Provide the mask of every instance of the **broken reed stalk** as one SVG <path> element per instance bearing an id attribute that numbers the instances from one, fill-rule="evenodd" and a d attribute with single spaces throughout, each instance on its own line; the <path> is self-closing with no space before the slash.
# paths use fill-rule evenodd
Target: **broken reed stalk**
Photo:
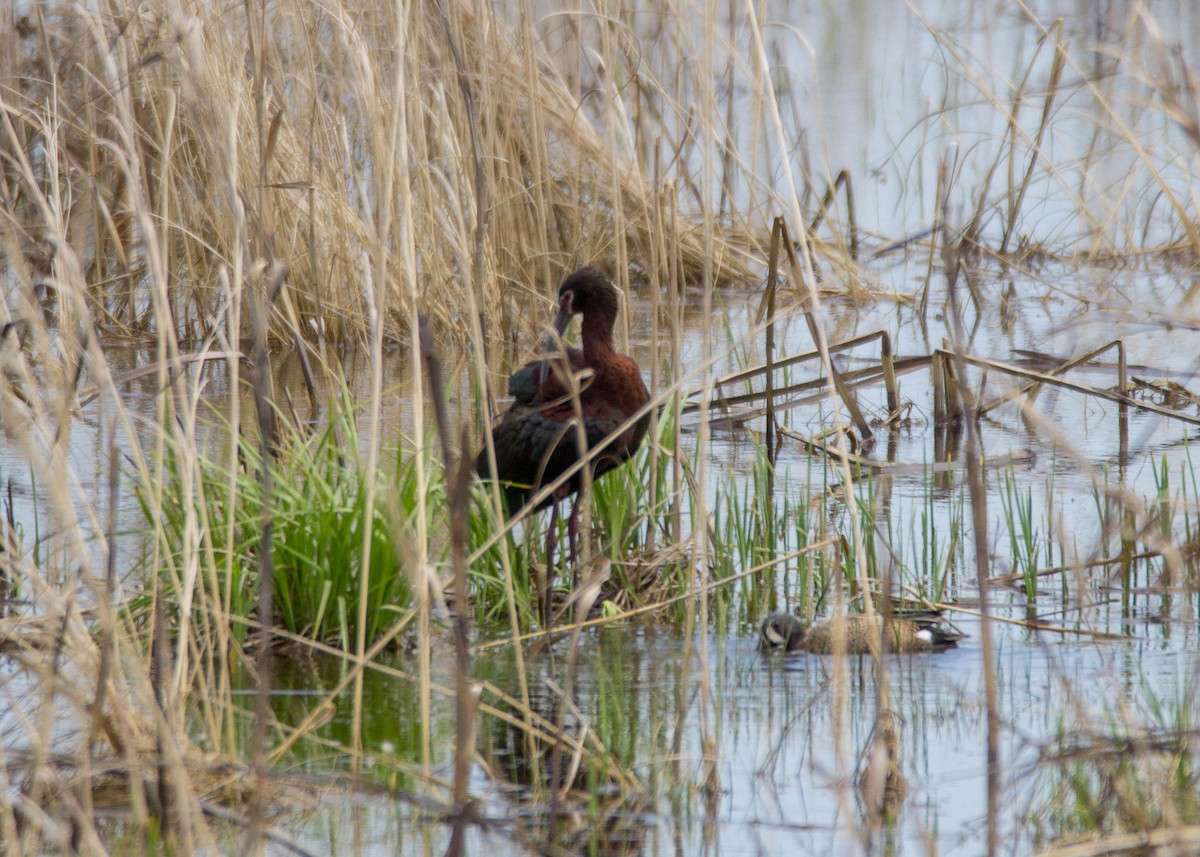
<path id="1" fill-rule="evenodd" d="M 932 377 L 934 400 L 934 417 L 937 424 L 960 421 L 964 418 L 963 402 L 957 378 L 955 355 L 950 351 L 939 349 L 933 354 Z M 964 356 L 964 363 L 969 359 Z"/>
<path id="2" fill-rule="evenodd" d="M 434 4 L 442 24 L 447 45 L 450 50 L 460 92 L 463 98 L 467 129 L 471 144 L 471 154 L 473 169 L 473 187 L 475 192 L 474 229 L 471 288 L 476 307 L 481 306 L 483 297 L 484 252 L 491 211 L 490 190 L 485 169 L 478 111 L 470 77 L 464 64 L 463 55 L 458 44 L 444 0 L 435 0 Z M 485 365 L 488 357 L 485 340 L 483 356 Z"/>
<path id="3" fill-rule="evenodd" d="M 827 343 L 826 348 L 831 354 L 843 351 L 887 336 L 886 331 L 878 330 L 847 339 Z M 717 388 L 755 379 L 758 375 L 765 375 L 767 364 L 761 364 L 720 377 L 711 383 Z M 774 360 L 772 364 L 775 371 L 801 363 L 821 359 L 821 350 L 810 350 Z M 879 375 L 879 370 L 865 369 L 851 372 L 842 372 L 843 378 L 855 378 L 867 375 Z M 755 394 L 750 397 L 722 397 L 721 402 L 747 401 L 762 398 L 762 394 Z M 825 379 L 795 385 L 787 389 L 800 388 L 810 388 L 816 385 L 825 386 Z M 695 411 L 697 405 L 689 402 L 683 412 Z M 699 395 L 703 390 L 694 390 L 687 394 L 689 398 Z"/>
<path id="4" fill-rule="evenodd" d="M 809 233 L 814 233 L 823 221 L 834 201 L 837 189 L 844 188 L 846 198 L 850 256 L 853 261 L 857 262 L 859 246 L 854 197 L 850 170 L 844 169 L 838 173 L 833 182 L 828 186 L 819 206 L 818 211 L 809 227 Z"/>
<path id="5" fill-rule="evenodd" d="M 1018 215 L 1034 175 L 1035 168 L 1041 156 L 1043 140 L 1049 125 L 1060 80 L 1066 61 L 1066 52 L 1062 41 L 1063 29 L 1063 20 L 1059 17 L 1041 37 L 1043 43 L 1053 32 L 1054 36 L 1054 55 L 1041 116 L 1035 138 L 1031 145 L 1025 172 L 1019 185 L 1014 192 L 1011 186 L 1011 171 L 1016 159 L 1014 151 L 1010 158 L 1010 189 L 1008 194 L 1009 208 L 1004 231 L 998 250 L 999 255 L 1005 254 L 1014 231 Z M 1013 142 L 1015 147 L 1017 103 L 1013 105 L 1011 116 Z M 1036 53 L 1030 63 L 1030 69 L 1036 59 Z"/>
<path id="6" fill-rule="evenodd" d="M 468 798 L 467 784 L 469 777 L 479 696 L 470 686 L 470 660 L 466 614 L 468 609 L 467 566 L 466 557 L 469 490 L 471 472 L 467 426 L 463 427 L 457 470 L 451 470 L 450 433 L 440 366 L 432 344 L 432 337 L 425 317 L 419 317 L 419 339 L 430 380 L 438 431 L 441 438 L 451 529 L 451 559 L 456 591 L 454 634 L 456 653 L 456 736 L 454 792 L 456 822 L 448 854 L 462 853 L 462 819 Z M 469 299 L 471 317 L 478 319 L 482 333 L 483 318 L 479 311 L 484 302 L 484 252 L 492 211 L 491 186 L 487 181 L 479 115 L 476 97 L 444 0 L 434 0 L 447 44 L 451 53 L 458 85 L 463 101 L 471 147 L 475 207 Z M 482 366 L 488 365 L 487 337 L 477 338 L 479 358 Z M 532 143 L 535 159 L 540 151 L 541 137 Z M 522 678 L 523 700 L 528 707 L 528 695 Z M 518 653 L 516 666 L 524 673 L 522 659 Z M 487 87 L 487 78 L 481 75 L 478 85 Z M 492 402 L 491 395 L 484 395 L 486 405 Z M 487 391 L 488 387 L 484 373 L 482 386 Z"/>
<path id="7" fill-rule="evenodd" d="M 894 705 L 889 678 L 889 661 L 884 655 L 886 641 L 890 639 L 892 616 L 887 604 L 892 588 L 891 563 L 885 560 L 880 580 L 881 603 L 879 633 L 872 645 L 871 658 L 875 673 L 875 725 L 863 751 L 867 764 L 860 780 L 860 791 L 866 804 L 866 837 L 869 841 L 894 812 L 901 789 L 886 787 L 889 782 L 894 784 L 899 775 L 897 724 L 901 719 Z"/>
<path id="8" fill-rule="evenodd" d="M 181 808 L 172 798 L 170 776 L 167 763 L 166 743 L 170 740 L 168 733 L 173 720 L 169 698 L 172 686 L 170 679 L 172 671 L 167 629 L 167 612 L 164 600 L 160 597 L 155 600 L 154 604 L 150 659 L 150 674 L 157 715 L 154 725 L 154 754 L 151 761 L 154 773 L 152 781 L 154 792 L 147 791 L 148 802 L 157 809 L 156 814 L 162 831 L 169 836 L 173 833 L 182 836 L 182 842 L 187 843 L 189 830 L 183 825 L 173 829 L 174 809 Z M 179 813 L 180 823 L 185 819 L 185 813 Z M 54 685 L 48 680 L 47 684 L 52 691 Z"/>
<path id="9" fill-rule="evenodd" d="M 1114 348 L 1118 353 L 1118 391 L 1124 395 L 1128 389 L 1126 352 L 1123 340 L 1115 340 L 1083 354 L 1063 362 L 1049 369 L 1045 374 L 1053 376 L 1090 361 Z M 979 406 L 978 413 L 983 414 L 1011 400 L 1014 396 L 1028 395 L 1031 402 L 1041 388 L 1042 380 L 1034 379 L 1023 385 L 1016 390 L 994 398 Z M 1128 407 L 1123 400 L 1120 406 Z M 1015 374 L 1020 374 L 1019 369 Z"/>
<path id="10" fill-rule="evenodd" d="M 890 335 L 886 330 L 879 331 L 880 338 L 881 362 L 887 398 L 888 421 L 892 422 L 898 419 L 900 411 L 900 403 L 897 378 Z"/>
<path id="11" fill-rule="evenodd" d="M 812 305 L 806 300 L 802 309 L 812 337 L 818 348 L 825 369 L 833 383 L 839 397 L 845 406 L 863 441 L 869 440 L 872 436 L 870 425 L 863 415 L 852 388 L 846 384 L 832 359 L 825 334 L 814 314 Z M 806 282 L 794 244 L 790 239 L 786 224 L 781 222 L 782 242 L 786 253 L 794 283 L 798 285 Z"/>
<path id="12" fill-rule="evenodd" d="M 1192 415 L 1160 405 L 1135 399 L 1128 395 L 1108 389 L 1066 380 L 1057 376 L 963 353 L 961 357 L 963 363 L 985 370 L 993 370 L 1030 379 L 1035 383 L 1056 386 L 1147 412 L 1156 414 L 1177 421 L 1200 426 L 1200 415 Z M 1007 400 L 1019 399 L 1021 394 L 1015 390 L 1003 396 Z M 952 352 L 940 350 L 936 353 L 948 357 L 953 356 Z"/>
<path id="13" fill-rule="evenodd" d="M 671 335 L 671 366 L 682 367 L 682 334 L 685 324 L 683 301 L 683 277 L 677 253 L 674 248 L 669 248 L 668 263 L 668 307 Z M 689 670 L 679 670 L 674 691 L 675 717 L 671 731 L 670 776 L 677 782 L 681 781 L 682 747 L 685 731 L 685 713 L 690 683 L 685 676 L 689 675 Z M 678 545 L 683 539 L 683 469 L 677 465 L 672 470 L 671 509 L 669 517 L 671 542 Z M 673 398 L 674 416 L 672 459 L 677 463 L 685 460 L 682 445 L 681 419 L 682 404 L 680 395 Z M 684 603 L 684 653 L 689 659 L 692 651 L 692 630 L 694 626 L 694 609 L 693 587 L 689 584 L 687 591 L 689 596 Z M 668 199 L 672 235 L 677 225 L 678 211 L 674 201 Z M 695 576 L 689 573 L 689 581 Z"/>
<path id="14" fill-rule="evenodd" d="M 456 713 L 453 790 L 453 827 L 447 855 L 461 855 L 464 849 L 464 831 L 471 799 L 468 786 L 475 743 L 476 718 L 480 694 L 471 684 L 471 661 L 468 626 L 468 588 L 466 555 L 470 481 L 472 472 L 468 433 L 465 426 L 462 431 L 457 462 L 451 450 L 452 431 L 446 406 L 444 378 L 426 318 L 421 314 L 418 319 L 421 358 L 425 365 L 438 435 L 441 443 L 443 468 L 446 475 L 448 512 L 450 524 L 450 555 L 455 591 L 452 626 L 455 651 L 455 689 Z"/>
<path id="15" fill-rule="evenodd" d="M 852 386 L 877 382 L 881 377 L 884 383 L 890 409 L 893 413 L 900 408 L 897 375 L 924 367 L 932 359 L 927 356 L 906 357 L 898 363 L 891 354 L 890 336 L 885 331 L 879 330 L 849 339 L 827 344 L 827 349 L 831 354 L 879 339 L 881 343 L 881 362 L 879 367 L 869 366 L 861 369 L 841 372 L 842 379 Z M 828 380 L 823 376 L 779 388 L 773 388 L 772 407 L 777 412 L 809 401 L 780 400 L 797 393 L 825 389 Z M 712 386 L 717 391 L 732 384 L 751 381 L 761 375 L 766 377 L 767 367 L 763 364 L 718 378 Z M 765 392 L 753 391 L 730 396 L 717 393 L 715 402 L 719 407 L 726 408 L 758 401 L 767 399 Z M 776 370 L 821 358 L 821 352 L 814 350 L 800 353 L 772 361 L 772 367 Z M 683 407 L 683 413 L 693 413 L 700 409 L 700 402 L 688 401 Z M 688 400 L 703 395 L 705 391 L 701 388 L 687 393 Z"/>
<path id="16" fill-rule="evenodd" d="M 961 261 L 961 240 L 949 232 L 948 196 L 940 200 L 942 230 L 941 235 L 953 340 L 950 355 L 957 369 L 956 399 L 959 414 L 968 417 L 961 421 L 965 432 L 966 474 L 971 501 L 974 549 L 980 614 L 980 638 L 985 684 L 987 743 L 987 770 L 986 857 L 995 857 L 999 844 L 999 815 L 1001 804 L 999 694 L 990 623 L 990 595 L 987 583 L 989 575 L 987 497 L 982 464 L 983 448 L 979 436 L 973 398 L 965 383 L 966 375 L 965 344 L 958 291 L 958 277 Z M 946 167 L 944 159 L 939 166 L 939 186 L 948 187 L 943 178 Z"/>
<path id="17" fill-rule="evenodd" d="M 930 249 L 926 259 L 926 266 L 919 297 L 917 301 L 917 317 L 920 321 L 923 333 L 928 340 L 927 324 L 929 300 L 936 263 L 936 244 L 941 228 L 940 218 L 943 213 L 939 210 L 935 210 L 935 221 L 930 234 L 932 235 Z M 939 170 L 935 189 L 934 200 L 943 199 L 946 192 L 943 185 L 948 179 L 943 170 Z M 935 415 L 936 413 L 936 394 L 935 396 Z"/>
<path id="18" fill-rule="evenodd" d="M 1125 469 L 1128 463 L 1129 441 L 1129 405 L 1123 401 L 1119 404 L 1118 415 L 1118 465 L 1121 484 L 1125 484 Z M 1118 372 L 1120 391 L 1123 395 L 1129 394 L 1129 386 L 1127 357 L 1123 342 L 1117 341 L 1121 343 L 1118 349 Z"/>
<path id="19" fill-rule="evenodd" d="M 526 714 L 523 724 L 527 737 L 526 755 L 531 761 L 533 778 L 538 776 L 538 757 L 533 737 L 534 724 L 524 652 L 517 641 L 521 633 L 520 614 L 514 582 L 515 573 L 509 552 L 503 549 L 499 553 L 505 597 L 505 605 L 514 655 L 514 666 L 521 704 L 520 709 Z M 467 300 L 472 304 L 468 317 L 474 380 L 481 406 L 478 410 L 484 454 L 487 458 L 489 472 L 498 472 L 493 431 L 494 394 L 488 379 L 488 368 L 485 358 L 485 317 L 470 293 Z M 501 486 L 498 480 L 487 480 L 488 501 L 496 520 L 504 520 L 504 504 L 501 498 Z M 479 547 L 466 561 L 469 566 L 493 544 L 506 536 L 515 524 L 518 516 L 510 515 L 507 522 L 488 543 Z"/>
<path id="20" fill-rule="evenodd" d="M 697 627 L 687 629 L 689 640 L 698 638 L 695 661 L 685 661 L 696 673 L 699 712 L 701 766 L 699 788 L 709 812 L 713 811 L 721 787 L 714 729 L 721 728 L 713 703 L 709 653 L 710 615 L 710 599 L 700 575 L 708 570 L 712 550 L 708 526 L 699 526 L 692 540 L 694 551 L 690 561 L 689 588 L 697 590 Z M 705 146 L 703 150 L 702 186 L 705 190 L 702 205 L 704 256 L 701 268 L 703 293 L 701 305 L 702 318 L 713 318 L 717 250 L 714 239 L 715 225 L 711 193 L 714 170 L 712 146 Z M 696 521 L 709 521 L 708 490 L 711 469 L 709 456 L 701 453 L 696 464 L 696 490 L 694 501 Z M 712 17 L 713 5 L 705 8 L 706 38 L 702 40 L 702 67 L 712 67 L 715 30 Z M 712 78 L 705 78 L 702 82 L 699 115 L 709 117 L 717 115 Z M 702 451 L 709 449 L 712 427 L 705 418 L 697 429 L 697 448 Z M 713 358 L 713 337 L 704 336 L 701 349 L 703 364 L 711 365 Z"/>
<path id="21" fill-rule="evenodd" d="M 809 380 L 775 388 L 774 394 L 774 409 L 777 415 L 782 411 L 812 403 L 826 397 L 827 380 L 823 376 Z M 881 364 L 843 373 L 843 378 L 855 386 L 872 384 L 882 380 L 886 383 L 884 368 Z M 731 409 L 736 406 L 760 401 L 764 399 L 762 391 L 752 390 L 750 392 L 731 396 L 719 396 L 713 401 L 723 409 Z M 892 364 L 895 376 L 925 368 L 933 362 L 934 357 L 921 355 L 907 358 Z M 691 401 L 682 409 L 685 414 L 696 413 L 700 407 L 700 401 Z M 775 361 L 776 370 L 785 363 L 790 364 L 801 361 L 788 357 L 785 361 Z M 748 420 L 759 414 L 753 413 L 745 415 L 737 414 L 738 420 Z M 806 360 L 816 357 L 814 352 L 799 356 Z M 801 393 L 814 393 L 801 398 L 790 398 Z M 688 395 L 695 396 L 704 392 L 694 390 Z M 728 419 L 733 414 L 725 414 L 720 419 Z M 777 433 L 784 429 L 777 423 Z"/>
<path id="22" fill-rule="evenodd" d="M 772 230 L 766 292 L 766 303 L 767 325 L 765 336 L 765 380 L 764 384 L 765 406 L 765 419 L 764 434 L 767 451 L 769 485 L 767 495 L 770 503 L 774 493 L 774 469 L 776 450 L 776 420 L 774 398 L 776 299 L 778 280 L 783 221 L 781 217 L 776 217 Z M 767 520 L 773 520 L 773 515 L 768 509 Z"/>
<path id="23" fill-rule="evenodd" d="M 1162 552 L 1155 549 L 1148 549 L 1129 556 L 1123 552 L 1118 556 L 1097 557 L 1073 563 L 1039 568 L 1035 575 L 1040 578 L 1092 569 L 1098 570 L 1111 565 L 1119 565 L 1128 561 L 1140 561 L 1162 556 Z M 1020 583 L 1023 576 L 1020 572 L 1001 575 L 994 575 L 989 578 L 989 585 L 996 587 L 1005 587 Z M 1116 635 L 1120 639 L 1128 639 L 1127 635 Z"/>

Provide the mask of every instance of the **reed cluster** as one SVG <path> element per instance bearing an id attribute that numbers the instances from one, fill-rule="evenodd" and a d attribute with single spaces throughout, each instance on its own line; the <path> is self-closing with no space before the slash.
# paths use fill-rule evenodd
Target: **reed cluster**
<path id="1" fill-rule="evenodd" d="M 1088 465 L 1096 511 L 1095 544 L 1083 547 L 1011 477 L 1021 462 L 989 462 L 979 432 L 986 413 L 1003 407 L 1072 454 L 1032 405 L 1044 386 L 1191 424 L 1187 391 L 1154 401 L 1127 376 L 1123 348 L 1114 390 L 1062 377 L 1092 353 L 1033 370 L 975 355 L 967 319 L 1019 299 L 986 286 L 994 273 L 1085 261 L 1120 267 L 1143 255 L 1193 266 L 1200 249 L 1194 194 L 1200 135 L 1192 71 L 1140 5 L 1125 24 L 1128 53 L 1077 52 L 1063 32 L 1015 3 L 1040 42 L 1015 79 L 983 74 L 952 32 L 933 29 L 950 67 L 996 124 L 970 147 L 941 109 L 914 120 L 931 173 L 888 166 L 927 218 L 920 230 L 878 237 L 858 227 L 853 176 L 819 157 L 805 134 L 793 72 L 775 66 L 771 23 L 753 6 L 723 19 L 709 6 L 537 17 L 527 5 L 445 4 L 135 4 L 12 4 L 0 14 L 0 425 L 27 467 L 31 514 L 10 488 L 2 530 L 2 655 L 15 663 L 0 770 L 0 838 L 14 853 L 219 850 L 234 840 L 304 850 L 267 819 L 311 786 L 280 774 L 286 763 L 331 754 L 317 787 L 386 788 L 428 825 L 452 817 L 451 851 L 477 817 L 470 790 L 474 748 L 494 778 L 549 797 L 549 812 L 507 835 L 538 848 L 583 847 L 664 796 L 715 801 L 722 789 L 708 631 L 740 629 L 777 606 L 813 616 L 852 602 L 870 613 L 894 595 L 981 614 L 988 766 L 987 853 L 1000 851 L 1001 720 L 990 595 L 1013 583 L 1035 605 L 1053 580 L 1065 611 L 1114 565 L 1127 595 L 1140 581 L 1191 589 L 1200 552 L 1195 473 L 1158 464 L 1149 500 L 1127 487 L 1128 427 L 1121 430 L 1117 480 Z M 544 555 L 533 521 L 507 522 L 492 491 L 467 487 L 464 468 L 490 424 L 497 384 L 542 332 L 551 286 L 579 263 L 600 263 L 645 316 L 623 322 L 619 340 L 647 339 L 654 428 L 637 458 L 586 493 L 582 561 L 569 573 Z M 575 707 L 574 683 L 585 629 L 647 615 L 671 625 L 681 640 L 670 715 L 648 726 L 605 704 L 593 729 Z M 1114 835 L 1193 823 L 1189 724 L 1170 723 L 1172 801 L 1159 817 L 1136 814 L 1135 770 L 1076 766 L 1054 786 L 1049 838 L 1090 825 Z M 905 252 L 927 273 L 905 296 L 921 325 L 946 318 L 946 344 L 921 355 L 893 355 L 889 331 L 831 337 L 824 300 L 865 308 L 883 291 L 861 251 L 869 241 L 877 258 Z M 870 439 L 906 432 L 913 408 L 896 377 L 930 390 L 938 449 L 916 520 L 892 515 L 890 464 L 870 455 Z M 901 795 L 887 659 L 876 656 L 875 737 L 860 755 L 877 785 L 856 817 L 866 839 L 890 823 Z M 401 753 L 372 744 L 370 676 L 414 688 Z M 710 326 L 728 284 L 762 300 L 756 322 L 728 343 L 712 332 L 685 357 L 684 331 L 697 315 Z M 270 695 L 281 658 L 336 664 L 312 707 L 300 713 Z M 713 467 L 711 436 L 719 420 L 764 429 L 743 479 Z M 1051 143 L 1076 131 L 1081 101 L 1096 144 L 1071 162 L 1056 162 Z M 805 320 L 813 351 L 777 354 L 775 328 L 787 316 Z M 303 366 L 307 417 L 272 369 L 286 353 Z M 380 418 L 396 373 L 404 380 L 401 429 Z M 815 454 L 790 478 L 777 459 L 784 440 Z M 652 731 L 656 761 L 646 774 L 629 729 Z M 1121 188 L 1098 186 L 1098 165 L 1128 163 Z M 1096 792 L 1121 794 L 1121 812 L 1093 818 Z M 367 357 L 363 377 L 349 379 L 339 362 L 353 349 Z M 486 681 L 494 649 L 512 658 L 512 673 Z M 788 419 L 799 407 L 815 408 L 821 432 Z M 684 766 L 685 726 L 696 720 L 699 748 Z M 837 355 L 870 347 L 870 366 L 851 368 Z M 588 820 L 580 837 L 559 829 L 574 808 Z M 1026 627 L 1081 633 L 1029 612 Z M 120 822 L 102 821 L 104 800 L 121 805 Z M 996 544 L 1006 544 L 1010 569 L 993 568 Z M 1048 199 L 1066 228 L 1044 228 Z M 745 365 L 714 383 L 731 353 Z M 1150 322 L 1193 322 L 1155 310 Z"/>

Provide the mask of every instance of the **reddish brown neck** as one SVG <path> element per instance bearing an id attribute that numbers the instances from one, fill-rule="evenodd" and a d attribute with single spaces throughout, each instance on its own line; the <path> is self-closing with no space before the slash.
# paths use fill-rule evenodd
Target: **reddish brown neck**
<path id="1" fill-rule="evenodd" d="M 613 331 L 615 318 L 593 314 L 585 315 L 581 328 L 581 336 L 586 363 L 594 368 L 598 367 L 608 361 L 615 353 L 613 342 Z"/>

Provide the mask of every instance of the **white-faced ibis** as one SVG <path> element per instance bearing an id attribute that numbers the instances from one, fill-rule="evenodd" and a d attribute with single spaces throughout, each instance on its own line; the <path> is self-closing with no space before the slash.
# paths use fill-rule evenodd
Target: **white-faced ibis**
<path id="1" fill-rule="evenodd" d="M 523 366 L 508 383 L 515 402 L 493 427 L 497 478 L 502 484 L 509 513 L 517 513 L 541 488 L 554 481 L 592 449 L 609 440 L 590 465 L 593 481 L 614 469 L 637 452 L 648 427 L 649 414 L 629 424 L 630 417 L 643 408 L 650 398 L 636 362 L 614 349 L 613 332 L 621 293 L 603 273 L 590 266 L 569 274 L 558 289 L 558 314 L 553 325 L 561 336 L 574 315 L 582 315 L 581 331 L 582 349 L 568 349 Z M 581 449 L 574 420 L 577 413 L 566 372 L 581 374 L 578 406 L 586 436 L 587 449 Z M 536 508 L 543 508 L 579 491 L 582 473 L 577 472 L 557 491 L 543 499 Z M 477 456 L 476 469 L 483 479 L 492 477 L 486 448 Z M 570 530 L 574 535 L 575 511 L 573 507 Z"/>
<path id="2" fill-rule="evenodd" d="M 787 613 L 777 612 L 765 617 L 760 630 L 760 648 L 793 652 L 800 651 L 817 654 L 832 654 L 835 650 L 835 634 L 843 633 L 845 652 L 853 654 L 862 654 L 870 651 L 871 640 L 880 638 L 882 616 L 848 615 L 829 619 L 807 626 L 796 617 Z M 931 652 L 953 647 L 964 636 L 939 625 L 939 616 L 935 611 L 907 618 L 895 617 L 888 622 L 888 637 L 884 640 L 886 652 Z"/>

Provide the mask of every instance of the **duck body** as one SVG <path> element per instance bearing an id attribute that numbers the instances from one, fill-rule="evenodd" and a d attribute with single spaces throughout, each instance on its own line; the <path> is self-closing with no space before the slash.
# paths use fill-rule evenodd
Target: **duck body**
<path id="1" fill-rule="evenodd" d="M 591 463 L 591 478 L 598 479 L 631 457 L 641 444 L 649 425 L 649 414 L 627 425 L 629 418 L 650 400 L 638 366 L 630 357 L 616 352 L 612 339 L 619 303 L 619 291 L 599 270 L 587 266 L 565 278 L 558 292 L 559 313 L 553 324 L 561 335 L 575 314 L 583 314 L 581 329 L 582 348 L 561 349 L 518 370 L 508 384 L 515 401 L 493 427 L 497 479 L 502 483 L 509 512 L 515 512 L 545 485 L 556 480 L 588 451 L 616 436 Z M 572 476 L 559 491 L 543 499 L 539 509 L 580 490 L 582 471 Z M 575 425 L 576 405 L 572 396 L 571 375 L 579 378 L 578 411 L 582 417 L 587 449 L 581 450 Z M 486 448 L 476 458 L 476 471 L 484 479 L 492 477 Z"/>
<path id="2" fill-rule="evenodd" d="M 760 647 L 764 649 L 817 654 L 833 654 L 836 650 L 853 654 L 869 653 L 873 640 L 879 639 L 884 621 L 881 615 L 850 615 L 835 617 L 808 625 L 789 613 L 777 612 L 765 617 L 760 630 Z M 953 647 L 964 636 L 939 625 L 940 614 L 932 612 L 917 616 L 889 618 L 884 645 L 887 652 L 910 653 L 931 652 Z M 840 635 L 845 642 L 837 641 Z"/>

